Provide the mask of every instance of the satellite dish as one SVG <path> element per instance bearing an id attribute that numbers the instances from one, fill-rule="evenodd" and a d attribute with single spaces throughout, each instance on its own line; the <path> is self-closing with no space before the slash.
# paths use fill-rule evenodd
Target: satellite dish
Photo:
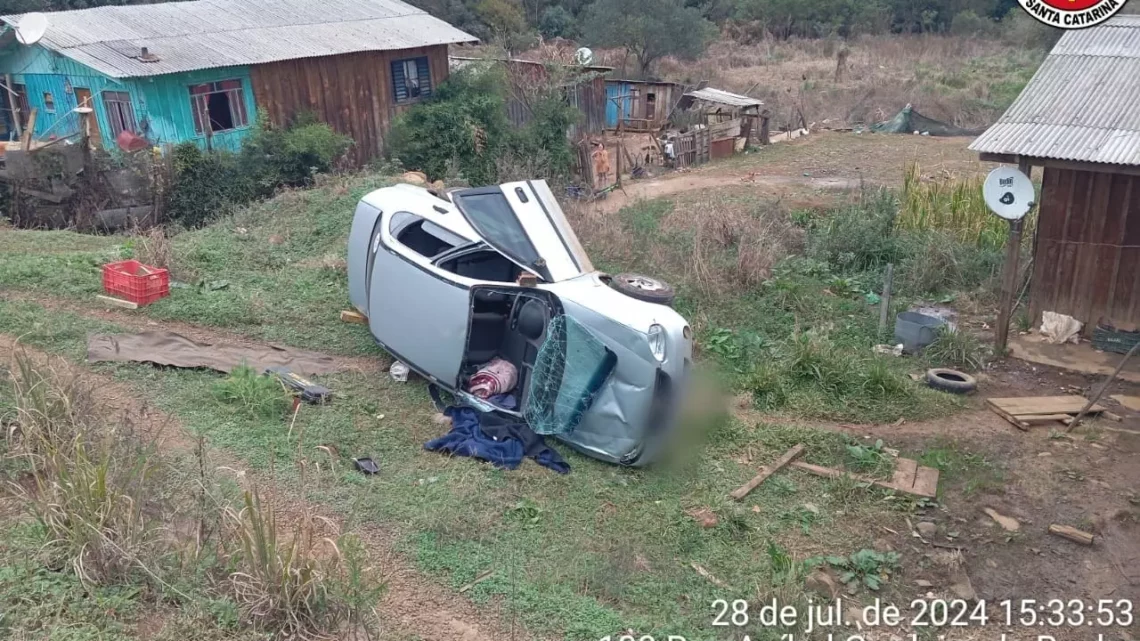
<path id="1" fill-rule="evenodd" d="M 1034 205 L 1036 196 L 1034 187 L 1030 178 L 1018 169 L 1010 167 L 999 167 L 990 172 L 983 186 L 983 197 L 988 207 L 999 217 L 1009 220 L 1018 220 L 1024 217 Z"/>
<path id="2" fill-rule="evenodd" d="M 575 55 L 575 60 L 576 64 L 584 66 L 592 64 L 593 60 L 593 53 L 591 49 L 583 47 L 576 50 Z"/>
<path id="3" fill-rule="evenodd" d="M 29 13 L 22 16 L 14 27 L 16 38 L 21 44 L 28 45 L 36 44 L 45 34 L 48 27 L 48 20 L 45 14 L 41 13 Z"/>

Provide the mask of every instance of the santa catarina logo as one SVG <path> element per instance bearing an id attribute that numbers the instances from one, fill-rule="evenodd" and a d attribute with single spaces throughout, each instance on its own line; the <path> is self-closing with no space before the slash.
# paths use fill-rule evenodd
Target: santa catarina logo
<path id="1" fill-rule="evenodd" d="M 1034 18 L 1047 25 L 1064 29 L 1081 29 L 1101 23 L 1116 14 L 1123 6 L 1127 0 L 1018 0 L 1019 4 Z"/>

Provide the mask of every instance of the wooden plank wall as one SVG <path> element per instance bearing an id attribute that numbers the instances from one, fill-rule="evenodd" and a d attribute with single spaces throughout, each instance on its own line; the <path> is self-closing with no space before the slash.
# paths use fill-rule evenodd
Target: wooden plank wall
<path id="1" fill-rule="evenodd" d="M 1030 313 L 1036 325 L 1043 311 L 1053 311 L 1069 315 L 1085 323 L 1085 333 L 1090 334 L 1103 316 L 1124 323 L 1140 323 L 1140 176 L 1079 171 L 1046 167 L 1044 171 L 1041 206 L 1038 223 L 1030 301 Z"/>
<path id="2" fill-rule="evenodd" d="M 447 78 L 449 71 L 446 45 L 432 47 L 387 51 L 368 52 L 285 61 L 254 66 L 250 73 L 258 108 L 267 114 L 271 122 L 278 125 L 288 124 L 299 113 L 309 111 L 338 131 L 352 137 L 356 143 L 349 155 L 355 164 L 362 164 L 382 154 L 385 138 L 394 117 L 414 103 L 395 104 L 391 74 L 391 61 L 422 56 L 428 56 L 433 91 Z"/>

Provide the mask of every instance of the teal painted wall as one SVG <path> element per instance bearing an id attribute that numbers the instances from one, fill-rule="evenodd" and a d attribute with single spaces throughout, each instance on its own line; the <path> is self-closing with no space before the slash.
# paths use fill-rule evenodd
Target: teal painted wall
<path id="1" fill-rule="evenodd" d="M 136 121 L 148 139 L 156 145 L 192 141 L 205 149 L 207 142 L 206 137 L 195 132 L 189 87 L 195 84 L 232 79 L 241 79 L 249 122 L 246 127 L 214 134 L 210 142 L 212 148 L 236 151 L 255 124 L 257 111 L 248 67 L 232 67 L 142 78 L 114 79 L 66 57 L 38 45 L 31 47 L 18 46 L 13 50 L 0 55 L 0 75 L 12 74 L 13 83 L 26 85 L 29 106 L 38 110 L 34 134 L 37 138 L 61 137 L 78 133 L 80 125 L 79 115 L 73 112 L 78 105 L 74 92 L 75 87 L 90 89 L 92 95 L 96 116 L 105 148 L 112 149 L 115 143 L 111 135 L 112 130 L 101 96 L 103 91 L 123 91 L 130 95 Z M 54 112 L 47 112 L 44 92 L 50 92 L 54 100 Z"/>
<path id="2" fill-rule="evenodd" d="M 257 111 L 248 67 L 242 66 L 189 72 L 185 73 L 131 79 L 132 93 L 142 105 L 136 112 L 147 114 L 149 124 L 148 139 L 157 144 L 193 141 L 205 149 L 206 137 L 195 132 L 190 91 L 190 85 L 234 79 L 241 79 L 249 126 L 213 134 L 211 141 L 212 148 L 236 151 L 255 124 Z"/>

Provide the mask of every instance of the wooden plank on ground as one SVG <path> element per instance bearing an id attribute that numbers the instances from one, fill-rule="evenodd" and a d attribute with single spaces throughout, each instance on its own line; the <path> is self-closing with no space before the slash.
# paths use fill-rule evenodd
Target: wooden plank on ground
<path id="1" fill-rule="evenodd" d="M 356 324 L 368 324 L 368 320 L 366 316 L 355 311 L 349 310 L 340 311 L 340 319 L 342 322 Z"/>
<path id="2" fill-rule="evenodd" d="M 744 485 L 729 494 L 734 500 L 741 500 L 773 474 L 786 465 L 803 452 L 804 446 L 801 444 L 797 444 L 769 466 L 762 467 L 759 473 Z"/>
<path id="3" fill-rule="evenodd" d="M 1123 395 L 1119 394 L 1110 396 L 1114 400 L 1118 402 L 1127 409 L 1140 412 L 1140 396 Z"/>
<path id="4" fill-rule="evenodd" d="M 1094 540 L 1094 535 L 1069 526 L 1053 524 L 1048 527 L 1049 533 L 1085 545 L 1091 545 Z"/>
<path id="5" fill-rule="evenodd" d="M 107 304 L 127 309 L 138 309 L 138 304 L 131 301 L 124 300 L 102 295 L 97 295 L 97 299 Z"/>
<path id="6" fill-rule="evenodd" d="M 1022 415 L 1019 420 L 1030 425 L 1069 420 L 1073 418 L 1073 416 L 1069 414 L 1045 414 L 1041 415 Z"/>
<path id="7" fill-rule="evenodd" d="M 1022 421 L 987 400 L 987 406 L 994 412 L 1012 424 L 1019 429 L 1025 431 L 1029 430 L 1029 424 Z"/>
<path id="8" fill-rule="evenodd" d="M 904 469 L 901 473 L 896 467 L 896 472 L 890 481 L 873 479 L 843 471 L 798 461 L 791 462 L 790 466 L 818 475 L 830 478 L 848 476 L 858 481 L 870 483 L 886 489 L 890 489 L 926 498 L 935 498 L 937 494 L 937 485 L 939 474 L 937 469 L 917 465 L 915 460 L 900 458 L 897 464 Z M 913 464 L 914 473 L 909 472 Z"/>
<path id="9" fill-rule="evenodd" d="M 986 400 L 990 405 L 995 406 L 1014 416 L 1054 414 L 1077 414 L 1088 401 L 1083 396 L 1067 395 L 1065 396 L 1052 396 L 1013 398 L 993 398 Z M 1105 406 L 1097 404 L 1089 411 L 1098 412 L 1108 410 Z"/>

